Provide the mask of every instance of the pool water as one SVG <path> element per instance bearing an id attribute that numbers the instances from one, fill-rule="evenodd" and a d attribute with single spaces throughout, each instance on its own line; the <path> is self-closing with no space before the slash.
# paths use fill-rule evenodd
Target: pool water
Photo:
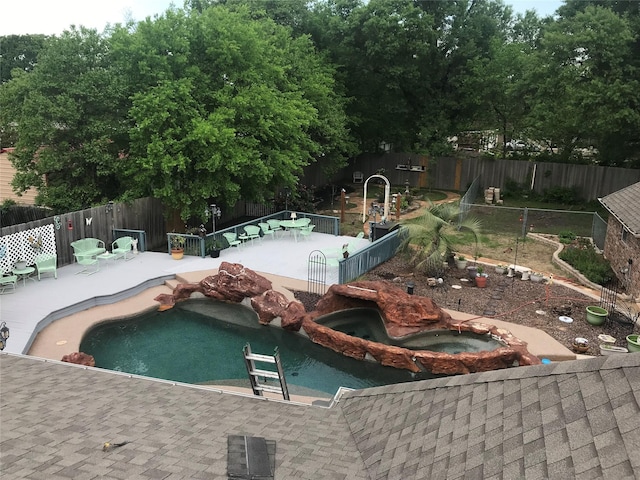
<path id="1" fill-rule="evenodd" d="M 271 355 L 278 346 L 287 383 L 291 393 L 308 394 L 322 392 L 330 396 L 341 386 L 357 389 L 436 377 L 429 374 L 416 375 L 404 370 L 381 366 L 372 362 L 355 360 L 320 346 L 301 336 L 278 328 L 258 325 L 256 313 L 247 307 L 208 300 L 196 300 L 182 303 L 167 311 L 148 313 L 125 320 L 98 325 L 86 334 L 81 344 L 81 351 L 94 356 L 97 367 L 134 374 L 194 384 L 229 384 L 250 387 L 242 353 L 244 345 L 249 342 L 253 352 Z M 260 364 L 259 368 L 273 370 L 275 366 Z"/>

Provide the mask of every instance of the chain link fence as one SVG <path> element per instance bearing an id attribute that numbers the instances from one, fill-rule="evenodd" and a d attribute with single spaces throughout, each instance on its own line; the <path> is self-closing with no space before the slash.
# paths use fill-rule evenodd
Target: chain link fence
<path id="1" fill-rule="evenodd" d="M 595 244 L 599 249 L 603 250 L 606 233 L 607 222 L 594 212 L 530 208 L 518 208 L 496 205 L 478 204 L 474 203 L 480 196 L 480 177 L 476 177 L 460 202 L 460 222 L 471 215 L 481 220 L 483 231 L 511 235 L 523 238 L 530 232 L 554 235 L 569 231 L 577 236 L 592 238 Z"/>
<path id="2" fill-rule="evenodd" d="M 530 232 L 545 234 L 558 235 L 563 232 L 571 232 L 577 236 L 586 237 L 591 237 L 593 233 L 596 214 L 592 212 L 584 212 L 561 210 L 526 208 L 517 208 L 500 206 L 475 204 L 469 206 L 467 213 L 481 220 L 483 231 L 514 235 L 523 238 Z"/>
<path id="3" fill-rule="evenodd" d="M 462 223 L 467 216 L 476 199 L 478 198 L 480 187 L 480 175 L 474 179 L 474 180 L 467 191 L 460 200 L 460 204 L 459 223 Z"/>

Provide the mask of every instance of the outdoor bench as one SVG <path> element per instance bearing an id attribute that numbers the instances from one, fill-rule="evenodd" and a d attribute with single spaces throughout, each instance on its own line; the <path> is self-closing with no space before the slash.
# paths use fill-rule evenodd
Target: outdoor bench
<path id="1" fill-rule="evenodd" d="M 101 240 L 94 238 L 84 238 L 71 243 L 71 245 L 74 250 L 74 256 L 78 262 L 82 264 L 87 261 L 95 258 L 96 256 L 106 252 L 105 243 Z"/>

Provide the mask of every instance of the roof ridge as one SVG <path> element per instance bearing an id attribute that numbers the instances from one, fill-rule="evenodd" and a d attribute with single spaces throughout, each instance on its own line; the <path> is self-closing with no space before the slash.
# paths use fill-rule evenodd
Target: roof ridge
<path id="1" fill-rule="evenodd" d="M 514 380 L 520 380 L 528 378 L 535 378 L 572 373 L 580 373 L 640 366 L 640 354 L 633 354 L 602 356 L 590 358 L 558 362 L 553 362 L 549 364 L 527 366 L 461 375 L 375 387 L 345 393 L 342 398 L 344 399 L 374 397 L 380 395 L 418 391 L 434 390 L 440 388 Z"/>

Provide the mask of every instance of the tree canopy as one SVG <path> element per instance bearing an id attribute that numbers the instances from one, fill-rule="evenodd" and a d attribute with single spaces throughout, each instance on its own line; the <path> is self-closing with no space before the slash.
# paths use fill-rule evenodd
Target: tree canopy
<path id="1" fill-rule="evenodd" d="M 326 172 L 335 172 L 353 155 L 385 149 L 438 155 L 450 148 L 446 138 L 465 130 L 498 131 L 504 140 L 501 155 L 506 156 L 506 140 L 523 138 L 541 147 L 555 147 L 545 155 L 565 161 L 580 161 L 585 148 L 597 155 L 587 160 L 605 165 L 640 167 L 640 8 L 633 1 L 567 0 L 554 17 L 540 18 L 532 11 L 518 16 L 500 0 L 454 0 L 443 2 L 400 0 L 287 0 L 188 0 L 183 8 L 171 8 L 156 18 L 114 26 L 102 32 L 73 27 L 59 36 L 1 37 L 0 143 L 17 147 L 12 158 L 18 172 L 12 185 L 18 191 L 37 186 L 41 204 L 61 210 L 76 209 L 113 200 L 152 194 L 179 211 L 183 219 L 203 214 L 209 203 L 232 205 L 239 199 L 267 201 L 286 186 L 294 193 L 304 166 L 317 161 Z"/>

